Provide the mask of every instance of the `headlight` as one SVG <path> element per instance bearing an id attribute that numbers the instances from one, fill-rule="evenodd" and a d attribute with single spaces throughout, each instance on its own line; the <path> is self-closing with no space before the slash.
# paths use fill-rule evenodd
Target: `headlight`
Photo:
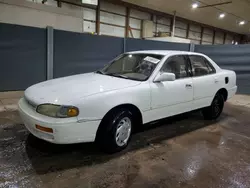
<path id="1" fill-rule="evenodd" d="M 42 104 L 37 107 L 36 111 L 41 114 L 52 117 L 57 117 L 61 118 L 74 117 L 78 115 L 79 113 L 79 111 L 77 107 L 71 106 L 65 106 L 49 104 Z"/>

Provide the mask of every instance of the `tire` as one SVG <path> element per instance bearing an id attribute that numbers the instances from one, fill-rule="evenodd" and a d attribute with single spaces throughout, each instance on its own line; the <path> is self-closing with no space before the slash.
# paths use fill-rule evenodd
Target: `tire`
<path id="1" fill-rule="evenodd" d="M 222 94 L 218 93 L 217 93 L 214 98 L 210 106 L 203 109 L 202 112 L 202 113 L 204 117 L 204 119 L 210 120 L 214 120 L 218 118 L 222 112 L 223 111 L 224 103 L 224 99 Z"/>
<path id="2" fill-rule="evenodd" d="M 133 116 L 131 112 L 125 109 L 117 109 L 117 111 L 113 111 L 106 116 L 100 125 L 100 127 L 97 133 L 97 136 L 96 141 L 100 148 L 101 149 L 105 152 L 109 153 L 113 153 L 118 152 L 126 148 L 131 138 L 131 134 L 133 129 L 134 120 L 133 122 Z"/>

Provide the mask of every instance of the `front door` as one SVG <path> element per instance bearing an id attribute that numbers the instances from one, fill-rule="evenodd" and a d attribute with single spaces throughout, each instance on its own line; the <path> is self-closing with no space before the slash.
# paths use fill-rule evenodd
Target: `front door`
<path id="1" fill-rule="evenodd" d="M 192 109 L 193 93 L 193 82 L 191 76 L 191 68 L 186 55 L 176 55 L 174 56 L 170 56 L 163 65 L 160 72 L 170 72 L 176 74 L 176 79 L 173 81 L 158 82 L 153 82 L 150 84 L 151 88 L 151 110 L 157 118 L 158 119 L 178 114 L 188 111 Z"/>

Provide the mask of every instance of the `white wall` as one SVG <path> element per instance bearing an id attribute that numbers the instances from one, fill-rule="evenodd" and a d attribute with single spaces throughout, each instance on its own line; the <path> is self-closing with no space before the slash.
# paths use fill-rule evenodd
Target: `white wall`
<path id="1" fill-rule="evenodd" d="M 234 39 L 232 35 L 227 34 L 226 36 L 226 40 L 225 43 L 228 44 L 232 44 L 232 43 Z"/>
<path id="2" fill-rule="evenodd" d="M 86 8 L 81 9 L 83 10 L 83 19 L 84 25 L 83 23 L 84 27 L 84 32 L 95 32 L 96 30 L 96 10 L 87 8 Z"/>
<path id="3" fill-rule="evenodd" d="M 100 28 L 100 34 L 103 35 L 107 35 L 120 37 L 124 37 L 125 33 L 125 27 L 126 21 L 125 17 L 126 13 L 126 8 L 121 6 L 112 4 L 107 2 L 102 2 L 101 0 L 100 7 L 100 23 L 101 21 Z"/>
<path id="4" fill-rule="evenodd" d="M 190 24 L 190 28 L 189 28 L 190 30 L 189 31 L 188 38 L 191 39 L 192 43 L 196 44 L 200 44 L 201 38 L 201 26 L 192 24 Z"/>
<path id="5" fill-rule="evenodd" d="M 112 4 L 107 2 L 101 1 L 100 6 L 100 23 L 101 21 L 100 28 L 100 34 L 114 36 L 120 37 L 124 37 L 125 35 L 126 23 L 126 7 L 121 6 Z M 149 13 L 140 11 L 133 9 L 130 10 L 129 22 L 129 26 L 131 29 L 129 32 L 129 37 L 137 38 L 141 38 L 142 26 L 142 20 L 150 20 L 151 17 Z"/>
<path id="6" fill-rule="evenodd" d="M 184 22 L 185 21 L 176 20 L 175 27 L 175 36 L 178 37 L 182 38 L 186 38 L 186 37 L 188 33 L 188 39 L 190 39 L 192 43 L 197 44 L 213 44 L 213 38 L 214 32 L 212 29 L 204 27 L 202 30 L 202 27 L 200 25 L 196 24 L 190 24 L 189 27 L 189 31 L 187 31 L 188 27 L 188 23 Z M 214 43 L 217 44 L 223 44 L 224 40 L 224 33 L 219 31 L 216 31 L 215 34 Z M 231 38 L 226 41 L 226 42 L 231 44 L 232 43 L 232 39 Z"/>
<path id="7" fill-rule="evenodd" d="M 204 28 L 203 33 L 202 44 L 212 44 L 213 42 L 213 35 L 214 31 L 213 30 L 208 28 Z"/>
<path id="8" fill-rule="evenodd" d="M 156 30 L 155 32 L 159 33 L 157 32 L 168 34 L 166 35 L 170 36 L 171 29 L 170 24 L 171 26 L 171 20 L 170 18 L 158 17 L 156 16 L 155 24 L 156 28 Z"/>
<path id="9" fill-rule="evenodd" d="M 56 29 L 71 31 L 78 32 L 95 32 L 95 10 L 84 8 L 63 3 L 61 8 L 57 7 L 56 1 L 49 0 L 46 4 L 41 4 L 41 0 L 35 0 L 35 3 L 31 0 L 0 0 L 0 22 L 29 26 L 44 28 L 48 26 L 52 26 Z"/>
<path id="10" fill-rule="evenodd" d="M 214 39 L 215 44 L 223 44 L 224 40 L 224 33 L 217 31 L 215 33 L 215 41 Z"/>
<path id="11" fill-rule="evenodd" d="M 141 38 L 142 28 L 142 20 L 150 20 L 150 14 L 146 12 L 139 11 L 134 9 L 132 9 L 130 10 L 129 25 L 131 29 L 131 31 L 129 31 L 129 37 L 132 37 L 131 32 L 132 32 L 134 38 Z"/>
<path id="12" fill-rule="evenodd" d="M 52 26 L 57 29 L 79 32 L 96 32 L 96 9 L 86 8 L 65 3 L 62 3 L 62 7 L 57 7 L 57 2 L 53 0 L 47 0 L 46 4 L 41 4 L 42 0 L 0 0 L 0 22 L 44 28 L 48 26 Z M 101 0 L 100 9 L 100 34 L 121 37 L 125 37 L 126 19 L 126 7 L 109 3 Z M 171 34 L 171 18 L 167 17 L 152 15 L 150 13 L 132 9 L 130 9 L 129 24 L 131 29 L 129 32 L 129 37 L 141 38 L 142 28 L 142 20 L 150 20 L 153 18 L 154 25 L 153 30 L 154 35 L 160 32 L 169 35 Z M 189 22 L 177 19 L 175 26 L 175 37 L 186 38 L 188 33 L 188 37 L 194 44 L 212 44 L 214 31 L 208 28 L 203 28 L 198 24 L 189 24 L 189 31 L 187 31 Z M 224 33 L 216 31 L 214 39 L 215 44 L 223 44 L 224 40 Z M 232 44 L 232 41 L 240 41 L 239 36 L 234 36 L 230 33 L 227 33 L 225 40 L 225 44 Z M 203 29 L 203 34 L 201 33 Z"/>
<path id="13" fill-rule="evenodd" d="M 174 35 L 177 37 L 186 38 L 187 34 L 187 26 L 188 24 L 182 21 L 176 20 L 175 25 L 175 31 Z"/>

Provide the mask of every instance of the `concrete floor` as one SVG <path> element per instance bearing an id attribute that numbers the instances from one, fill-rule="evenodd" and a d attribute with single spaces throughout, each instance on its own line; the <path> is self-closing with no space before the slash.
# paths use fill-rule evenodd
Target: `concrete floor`
<path id="1" fill-rule="evenodd" d="M 222 116 L 216 121 L 204 121 L 199 112 L 189 113 L 164 120 L 152 126 L 147 126 L 144 131 L 134 135 L 128 148 L 124 151 L 120 153 L 112 155 L 107 155 L 102 153 L 92 144 L 58 145 L 51 144 L 37 139 L 29 134 L 22 124 L 18 114 L 12 106 L 11 110 L 4 110 L 0 112 L 0 187 L 51 187 L 55 188 L 72 187 L 113 187 L 117 188 L 130 187 L 170 187 L 168 188 L 180 187 L 184 188 L 189 187 L 203 188 L 208 187 L 221 188 L 219 187 L 245 188 L 250 187 L 250 100 L 250 96 L 237 96 L 226 104 Z"/>

